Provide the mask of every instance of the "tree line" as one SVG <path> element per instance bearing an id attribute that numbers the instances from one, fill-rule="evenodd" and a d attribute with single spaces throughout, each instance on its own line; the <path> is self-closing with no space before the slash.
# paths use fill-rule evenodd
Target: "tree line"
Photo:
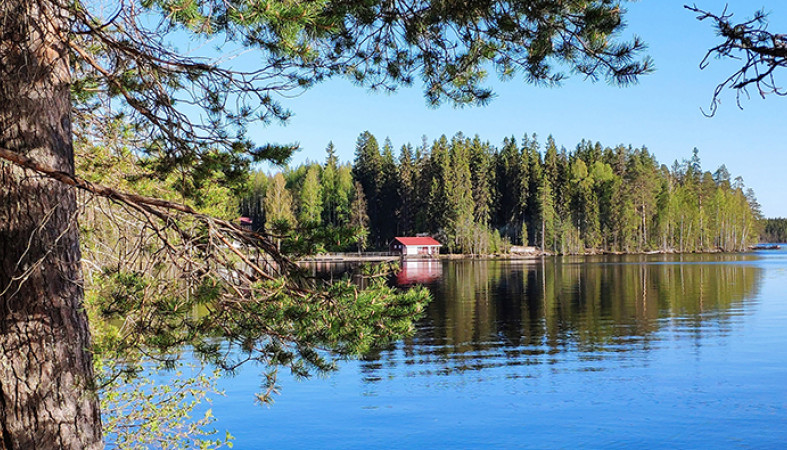
<path id="1" fill-rule="evenodd" d="M 764 220 L 763 231 L 760 236 L 761 242 L 776 243 L 780 243 L 787 242 L 787 218 L 773 218 Z"/>
<path id="2" fill-rule="evenodd" d="M 425 138 L 419 146 L 404 144 L 396 153 L 389 138 L 380 143 L 375 136 L 366 131 L 357 138 L 354 162 L 339 164 L 333 144 L 328 145 L 324 164 L 311 162 L 271 175 L 254 172 L 249 193 L 242 201 L 241 213 L 251 217 L 256 228 L 297 240 L 318 230 L 330 237 L 323 249 L 385 248 L 394 236 L 429 234 L 441 241 L 451 253 L 486 254 L 504 251 L 510 245 L 533 246 L 555 254 L 664 251 L 671 252 L 741 251 L 759 240 L 761 212 L 752 188 L 746 188 L 741 177 L 734 178 L 724 165 L 712 172 L 703 170 L 697 148 L 688 159 L 667 166 L 659 163 L 646 147 L 619 146 L 612 148 L 583 139 L 572 151 L 559 147 L 550 135 L 542 146 L 536 135 L 505 138 L 498 148 L 477 136 L 470 138 L 459 133 L 449 139 L 445 135 L 429 143 Z"/>

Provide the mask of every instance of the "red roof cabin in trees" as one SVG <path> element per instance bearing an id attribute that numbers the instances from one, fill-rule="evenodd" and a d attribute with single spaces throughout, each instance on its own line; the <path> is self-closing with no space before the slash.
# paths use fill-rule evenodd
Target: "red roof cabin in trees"
<path id="1" fill-rule="evenodd" d="M 252 230 L 253 222 L 251 218 L 247 217 L 240 217 L 239 220 L 240 226 L 245 229 Z"/>
<path id="2" fill-rule="evenodd" d="M 423 256 L 427 257 L 439 254 L 441 245 L 438 241 L 430 237 L 395 237 L 391 243 L 389 249 L 391 253 L 401 254 L 403 256 Z"/>

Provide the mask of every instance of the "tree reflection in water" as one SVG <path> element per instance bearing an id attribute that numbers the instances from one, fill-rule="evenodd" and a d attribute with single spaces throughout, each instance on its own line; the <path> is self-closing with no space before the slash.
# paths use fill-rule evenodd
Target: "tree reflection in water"
<path id="1" fill-rule="evenodd" d="M 666 339 L 692 339 L 700 346 L 703 337 L 724 337 L 745 312 L 746 300 L 755 297 L 762 278 L 762 270 L 751 263 L 755 256 L 742 254 L 718 255 L 645 255 L 549 258 L 529 261 L 444 261 L 422 266 L 409 266 L 396 278 L 399 284 L 428 283 L 435 297 L 413 337 L 365 358 L 361 369 L 367 382 L 373 382 L 402 371 L 387 370 L 402 364 L 413 368 L 412 376 L 435 376 L 502 367 L 524 367 L 505 376 L 537 376 L 538 371 L 527 371 L 528 366 L 546 366 L 553 370 L 603 371 L 606 364 L 635 363 L 634 353 L 645 355 Z M 440 273 L 435 274 L 435 264 L 440 264 Z"/>

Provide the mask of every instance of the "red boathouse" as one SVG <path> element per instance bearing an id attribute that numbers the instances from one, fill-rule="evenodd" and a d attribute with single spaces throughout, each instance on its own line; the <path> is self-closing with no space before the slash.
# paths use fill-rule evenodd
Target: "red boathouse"
<path id="1" fill-rule="evenodd" d="M 415 256 L 419 255 L 428 256 L 439 254 L 441 243 L 430 237 L 395 237 L 389 247 L 390 253 L 397 253 L 403 256 Z"/>

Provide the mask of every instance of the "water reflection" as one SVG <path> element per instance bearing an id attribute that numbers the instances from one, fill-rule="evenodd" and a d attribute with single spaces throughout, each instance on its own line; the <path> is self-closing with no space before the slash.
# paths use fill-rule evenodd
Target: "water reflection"
<path id="1" fill-rule="evenodd" d="M 443 269 L 442 262 L 437 260 L 405 260 L 400 263 L 400 270 L 396 276 L 396 283 L 401 286 L 417 284 L 427 284 L 436 281 L 442 277 Z"/>
<path id="2" fill-rule="evenodd" d="M 480 261 L 432 262 L 426 266 L 406 266 L 397 279 L 402 284 L 427 283 L 435 296 L 415 336 L 384 351 L 368 356 L 361 366 L 365 381 L 372 382 L 402 373 L 391 369 L 404 365 L 413 368 L 408 376 L 438 376 L 501 367 L 547 366 L 554 370 L 603 371 L 605 363 L 627 361 L 632 351 L 644 354 L 667 339 L 691 339 L 699 346 L 703 337 L 727 335 L 745 312 L 745 301 L 755 296 L 762 280 L 762 270 L 753 263 L 755 255 L 696 255 L 682 256 L 654 255 L 580 258 L 559 258 L 529 261 Z M 505 375 L 511 377 L 527 377 L 533 374 L 526 370 L 512 370 Z"/>

